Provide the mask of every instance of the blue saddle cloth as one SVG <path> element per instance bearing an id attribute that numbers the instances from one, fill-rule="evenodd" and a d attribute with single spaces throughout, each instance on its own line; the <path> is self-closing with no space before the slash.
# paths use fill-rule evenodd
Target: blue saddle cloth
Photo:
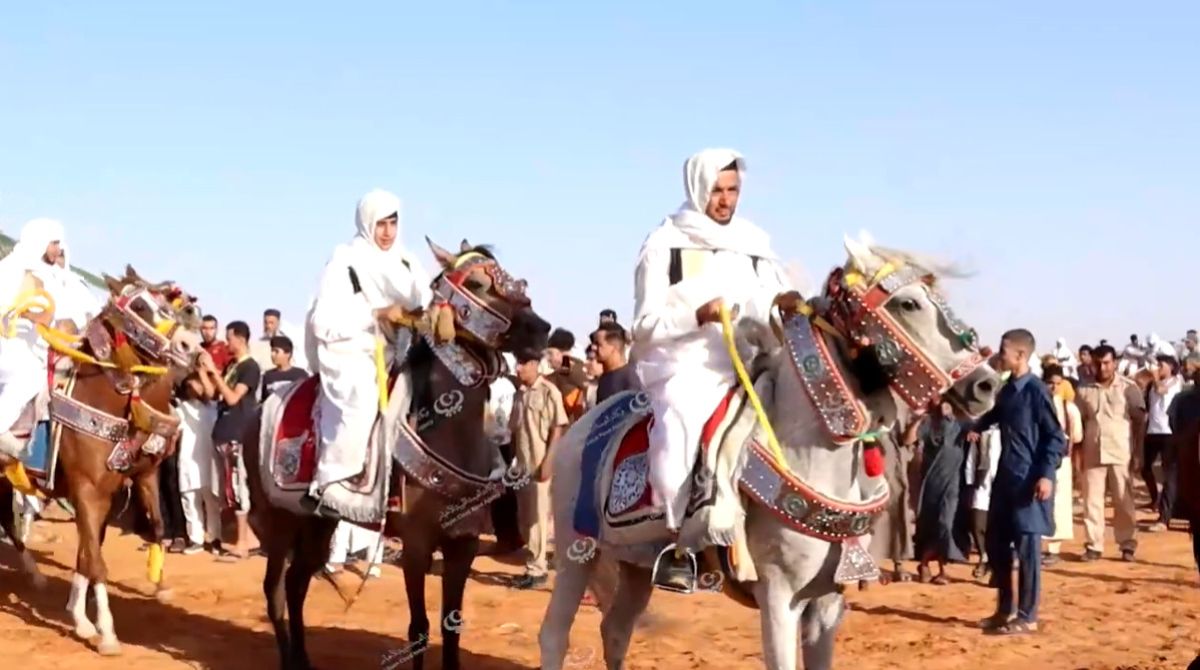
<path id="1" fill-rule="evenodd" d="M 56 462 L 57 451 L 51 443 L 50 436 L 50 421 L 40 421 L 32 432 L 31 442 L 21 460 L 26 470 L 30 476 L 45 482 L 51 481 L 52 471 Z"/>

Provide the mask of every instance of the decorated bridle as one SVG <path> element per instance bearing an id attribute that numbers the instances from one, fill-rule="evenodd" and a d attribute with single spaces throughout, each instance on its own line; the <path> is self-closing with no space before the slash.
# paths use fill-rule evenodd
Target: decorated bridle
<path id="1" fill-rule="evenodd" d="M 868 349 L 872 350 L 887 376 L 890 387 L 912 409 L 925 408 L 952 386 L 985 362 L 989 352 L 979 348 L 977 333 L 956 316 L 936 287 L 934 274 L 914 264 L 898 266 L 888 262 L 869 279 L 859 272 L 835 269 L 828 278 L 820 311 L 808 305 L 784 323 L 784 337 L 799 375 L 830 433 L 840 443 L 858 440 L 870 434 L 867 413 L 850 389 L 835 363 L 821 330 L 847 344 L 851 356 L 856 356 Z M 891 315 L 885 307 L 898 290 L 920 283 L 949 328 L 969 352 L 968 357 L 951 369 L 943 370 Z"/>
<path id="2" fill-rule="evenodd" d="M 111 310 L 120 318 L 111 321 L 116 331 L 116 340 L 125 339 L 146 356 L 153 360 L 171 363 L 186 368 L 191 362 L 186 355 L 173 351 L 170 345 L 172 338 L 181 326 L 178 314 L 193 300 L 176 287 L 163 287 L 129 284 L 111 302 Z M 153 315 L 154 324 L 143 318 L 142 313 Z"/>
<path id="3" fill-rule="evenodd" d="M 519 306 L 526 306 L 531 303 L 526 294 L 527 282 L 514 278 L 501 267 L 497 261 L 479 252 L 469 252 L 456 259 L 453 267 L 440 274 L 432 283 L 433 298 L 432 319 L 436 325 L 439 320 L 452 321 L 454 337 L 440 343 L 428 333 L 423 334 L 436 354 L 464 387 L 475 387 L 493 380 L 503 372 L 502 360 L 497 354 L 512 323 L 510 319 L 493 308 L 473 293 L 466 285 L 469 279 L 485 278 L 498 296 L 510 303 Z M 460 336 L 483 346 L 493 360 L 485 361 L 456 341 Z"/>

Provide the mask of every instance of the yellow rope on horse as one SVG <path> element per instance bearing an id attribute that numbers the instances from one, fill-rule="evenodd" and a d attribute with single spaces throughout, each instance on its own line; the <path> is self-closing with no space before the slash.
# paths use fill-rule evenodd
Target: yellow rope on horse
<path id="1" fill-rule="evenodd" d="M 36 330 L 41 338 L 56 352 L 80 363 L 95 365 L 103 368 L 114 369 L 120 367 L 110 362 L 99 360 L 75 348 L 81 337 L 49 326 L 34 323 Z M 21 293 L 4 315 L 9 324 L 3 335 L 11 338 L 15 333 L 15 320 L 13 316 L 19 317 L 33 307 L 41 311 L 53 311 L 55 306 L 53 298 L 42 289 L 34 289 Z M 170 369 L 160 366 L 133 365 L 126 371 L 133 374 L 165 375 Z M 164 322 L 173 328 L 174 322 Z"/>
<path id="2" fill-rule="evenodd" d="M 728 352 L 733 363 L 738 380 L 746 392 L 758 420 L 766 433 L 768 445 L 774 456 L 779 467 L 786 471 L 787 465 L 781 448 L 768 417 L 754 388 L 753 383 L 737 351 L 731 313 L 729 308 L 722 303 L 720 310 L 720 317 L 723 335 Z"/>
<path id="3" fill-rule="evenodd" d="M 39 334 L 54 351 L 80 363 L 89 364 L 108 369 L 116 369 L 121 367 L 111 362 L 100 360 L 73 347 L 70 343 L 77 342 L 79 338 L 63 331 L 38 324 L 36 327 Z M 133 365 L 126 371 L 133 374 L 164 375 L 169 372 L 169 368 L 161 366 Z"/>
<path id="4" fill-rule="evenodd" d="M 377 335 L 376 337 L 374 358 L 375 360 L 377 384 L 379 392 L 379 404 L 381 413 L 385 413 L 388 405 L 388 369 L 386 364 L 385 345 L 383 338 Z"/>

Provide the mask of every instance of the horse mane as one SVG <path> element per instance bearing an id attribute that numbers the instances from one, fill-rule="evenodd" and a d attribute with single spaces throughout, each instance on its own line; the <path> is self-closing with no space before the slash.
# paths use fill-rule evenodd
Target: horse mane
<path id="1" fill-rule="evenodd" d="M 869 248 L 874 254 L 887 261 L 897 265 L 914 265 L 931 273 L 940 278 L 965 279 L 972 277 L 975 273 L 970 269 L 957 263 L 939 258 L 932 255 L 896 249 L 882 246 L 873 245 Z"/>
<path id="2" fill-rule="evenodd" d="M 494 246 L 489 244 L 479 244 L 481 245 L 476 245 L 465 251 L 459 254 L 459 258 L 465 255 L 475 253 L 483 256 L 491 260 L 497 260 L 494 251 Z"/>

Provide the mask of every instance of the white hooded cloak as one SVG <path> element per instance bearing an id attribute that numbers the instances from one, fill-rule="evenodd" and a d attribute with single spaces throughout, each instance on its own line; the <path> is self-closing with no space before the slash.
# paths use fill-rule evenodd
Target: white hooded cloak
<path id="1" fill-rule="evenodd" d="M 14 337 L 0 337 L 0 434 L 9 431 L 27 405 L 48 384 L 48 347 L 31 322 L 25 319 L 17 319 Z M 57 221 L 50 219 L 33 219 L 23 226 L 17 243 L 10 254 L 0 261 L 0 310 L 7 312 L 19 296 L 27 273 L 31 273 L 43 282 L 44 288 L 57 303 L 62 291 L 57 267 L 45 262 L 44 257 L 48 246 L 56 241 L 61 243 L 64 238 L 64 227 Z"/>
<path id="2" fill-rule="evenodd" d="M 373 311 L 397 304 L 409 310 L 426 306 L 431 300 L 430 278 L 416 259 L 403 250 L 398 229 L 397 239 L 389 250 L 380 249 L 373 240 L 377 222 L 399 212 L 401 203 L 397 196 L 383 190 L 372 190 L 359 201 L 356 213 L 357 234 L 350 242 L 336 247 L 324 270 L 307 319 L 306 341 L 309 361 L 321 378 L 320 430 L 322 447 L 316 484 L 320 488 L 356 475 L 362 470 L 369 437 L 378 409 L 378 395 L 374 357 L 376 338 L 376 320 Z M 401 352 L 408 344 L 398 341 L 396 348 Z M 352 269 L 358 283 L 358 293 L 351 278 Z"/>
<path id="3" fill-rule="evenodd" d="M 737 214 L 724 226 L 704 214 L 720 170 L 733 163 L 742 175 L 746 165 L 741 155 L 730 149 L 707 149 L 690 158 L 684 166 L 685 203 L 648 236 L 641 249 L 635 279 L 635 314 L 632 327 L 637 372 L 650 398 L 656 418 L 650 433 L 650 478 L 659 503 L 666 507 L 668 526 L 679 528 L 688 495 L 684 487 L 695 460 L 702 426 L 735 380 L 734 369 L 723 341 L 720 324 L 699 326 L 695 310 L 718 297 L 744 317 L 766 322 L 776 294 L 790 289 L 790 283 L 779 264 L 765 232 Z M 674 250 L 698 250 L 706 252 L 699 270 L 675 284 L 670 284 L 670 267 Z"/>

